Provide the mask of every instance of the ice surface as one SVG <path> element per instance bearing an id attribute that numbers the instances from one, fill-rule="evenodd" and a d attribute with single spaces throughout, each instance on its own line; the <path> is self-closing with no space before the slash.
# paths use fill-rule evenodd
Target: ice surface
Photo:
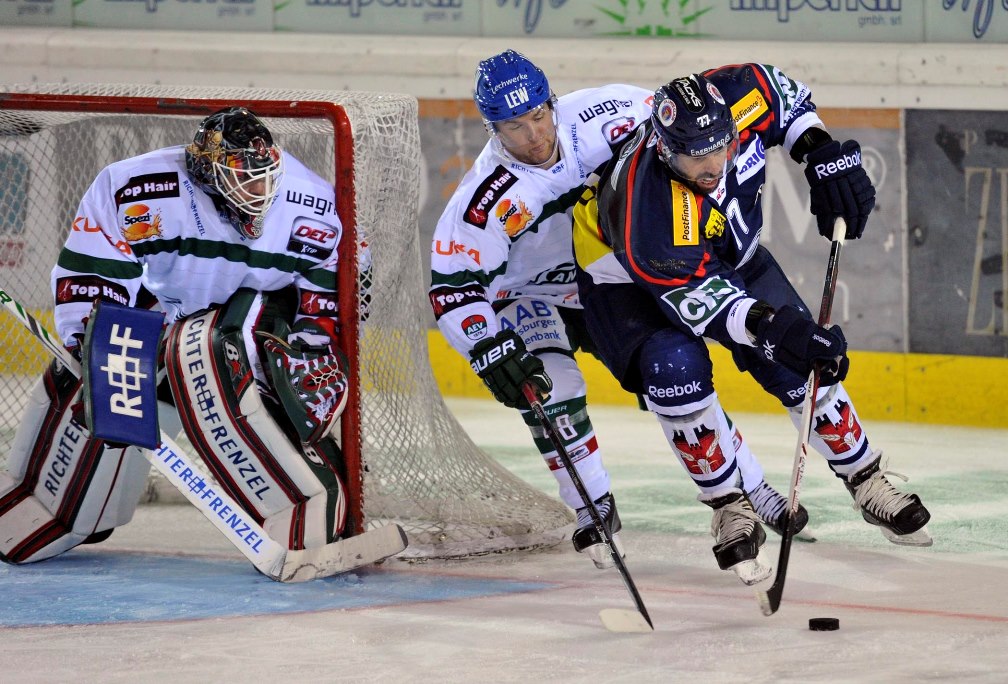
<path id="1" fill-rule="evenodd" d="M 1008 432 L 869 422 L 866 427 L 873 446 L 884 448 L 891 469 L 905 474 L 932 512 L 932 549 L 891 546 L 852 509 L 846 491 L 815 455 L 809 460 L 802 494 L 818 543 L 794 543 L 781 611 L 768 619 L 760 613 L 753 591 L 717 568 L 710 550 L 710 510 L 695 500 L 696 491 L 674 459 L 651 415 L 631 409 L 591 408 L 623 521 L 627 564 L 657 628 L 653 634 L 613 634 L 597 618 L 602 608 L 633 608 L 616 570 L 600 571 L 566 544 L 541 552 L 417 564 L 397 561 L 350 575 L 297 585 L 278 585 L 261 576 L 191 507 L 142 506 L 133 522 L 104 542 L 34 566 L 0 567 L 0 682 L 183 682 L 187 681 L 396 682 L 693 682 L 1004 682 L 1008 667 Z M 452 400 L 450 405 L 474 438 L 510 469 L 555 496 L 555 486 L 517 415 L 490 402 Z M 794 430 L 785 416 L 732 415 L 777 487 L 785 489 L 794 449 Z M 839 632 L 809 632 L 809 617 L 839 617 Z M 776 560 L 777 537 L 771 534 L 767 544 Z"/>

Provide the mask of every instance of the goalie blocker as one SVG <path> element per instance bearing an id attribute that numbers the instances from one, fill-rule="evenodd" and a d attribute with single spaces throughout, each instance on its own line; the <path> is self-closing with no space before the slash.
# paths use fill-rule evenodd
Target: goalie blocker
<path id="1" fill-rule="evenodd" d="M 282 381 L 311 386 L 314 406 L 292 418 L 301 421 L 307 413 L 321 417 L 311 426 L 315 443 L 302 443 L 297 430 L 270 392 L 270 376 L 263 372 L 255 346 L 255 325 L 269 321 L 261 294 L 241 290 L 222 308 L 209 310 L 180 321 L 169 333 L 164 361 L 183 429 L 218 482 L 275 541 L 289 549 L 315 548 L 338 539 L 348 524 L 344 474 L 338 447 L 327 435 L 345 404 L 345 377 L 334 359 L 306 363 L 304 354 L 295 355 L 312 369 L 325 368 L 325 374 L 293 373 Z M 129 522 L 146 483 L 150 465 L 135 446 L 111 448 L 85 428 L 81 382 L 55 361 L 35 386 L 9 456 L 7 473 L 0 471 L 0 559 L 20 564 L 50 558 L 83 543 L 102 541 L 118 526 Z M 265 406 L 258 388 L 262 388 L 270 408 Z"/>

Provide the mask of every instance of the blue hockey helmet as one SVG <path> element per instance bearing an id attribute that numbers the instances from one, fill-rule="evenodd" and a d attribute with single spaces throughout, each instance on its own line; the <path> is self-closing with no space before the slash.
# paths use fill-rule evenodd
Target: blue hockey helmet
<path id="1" fill-rule="evenodd" d="M 675 79 L 660 87 L 655 93 L 651 119 L 660 142 L 659 153 L 667 165 L 675 172 L 688 180 L 694 180 L 689 169 L 691 165 L 688 160 L 698 160 L 721 150 L 726 149 L 726 162 L 719 178 L 732 169 L 738 152 L 738 132 L 730 109 L 717 87 L 701 74 L 692 75 Z"/>
<path id="2" fill-rule="evenodd" d="M 555 100 L 544 72 L 524 56 L 516 51 L 510 49 L 481 61 L 475 73 L 474 101 L 488 127 L 493 123 L 513 118 L 531 111 L 544 104 Z"/>

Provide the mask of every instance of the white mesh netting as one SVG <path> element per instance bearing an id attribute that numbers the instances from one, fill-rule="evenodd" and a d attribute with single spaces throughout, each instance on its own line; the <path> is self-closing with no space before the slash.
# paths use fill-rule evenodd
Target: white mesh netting
<path id="1" fill-rule="evenodd" d="M 0 285 L 52 328 L 49 274 L 73 221 L 79 199 L 96 174 L 108 163 L 157 148 L 189 142 L 201 117 L 170 115 L 171 98 L 235 100 L 330 101 L 343 106 L 352 125 L 357 228 L 369 245 L 372 259 L 369 314 L 360 331 L 362 500 L 367 525 L 394 519 L 406 529 L 411 543 L 403 557 L 454 557 L 551 544 L 560 541 L 573 517 L 564 505 L 520 480 L 475 446 L 444 404 L 429 365 L 426 341 L 426 277 L 421 264 L 417 217 L 421 159 L 416 99 L 395 94 L 247 89 L 214 89 L 162 86 L 35 84 L 28 86 L 0 86 L 0 91 L 160 98 L 165 115 L 11 110 L 0 95 Z M 48 361 L 45 350 L 8 315 L 0 319 L 0 463 L 2 467 L 29 388 Z M 334 128 L 327 120 L 263 116 L 279 144 L 325 178 L 334 181 Z M 164 493 L 171 485 L 152 483 L 150 497 L 181 501 Z"/>

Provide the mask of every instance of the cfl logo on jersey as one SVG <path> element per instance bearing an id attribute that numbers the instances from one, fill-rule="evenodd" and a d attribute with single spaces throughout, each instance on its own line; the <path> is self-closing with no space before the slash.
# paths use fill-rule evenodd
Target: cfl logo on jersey
<path id="1" fill-rule="evenodd" d="M 664 293 L 661 298 L 675 312 L 678 317 L 698 335 L 702 335 L 709 322 L 713 318 L 726 306 L 741 295 L 740 291 L 728 281 L 718 277 L 712 277 L 696 288 L 680 287 Z"/>
<path id="2" fill-rule="evenodd" d="M 602 132 L 608 142 L 612 144 L 621 140 L 631 133 L 634 128 L 636 123 L 634 117 L 619 117 L 608 122 L 603 125 Z"/>
<path id="3" fill-rule="evenodd" d="M 478 314 L 467 317 L 461 322 L 461 328 L 468 339 L 475 341 L 481 339 L 487 335 L 488 329 L 487 321 L 484 316 Z"/>

